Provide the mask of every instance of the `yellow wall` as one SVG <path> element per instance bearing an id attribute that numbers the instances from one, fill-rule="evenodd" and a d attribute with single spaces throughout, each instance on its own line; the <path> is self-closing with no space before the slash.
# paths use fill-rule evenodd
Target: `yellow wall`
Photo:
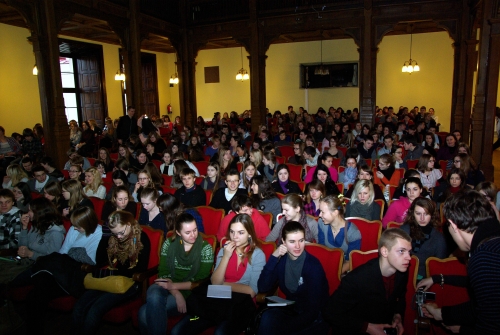
<path id="1" fill-rule="evenodd" d="M 347 109 L 358 107 L 359 103 L 359 88 L 355 87 L 349 88 L 333 88 L 311 89 L 307 90 L 308 98 L 308 105 L 306 105 L 306 89 L 299 89 L 299 67 L 301 63 L 311 63 L 320 62 L 321 50 L 321 41 L 307 42 L 280 44 L 271 45 L 267 53 L 266 76 L 267 106 L 272 113 L 276 110 L 286 111 L 288 105 L 292 105 L 297 112 L 299 105 L 312 113 L 321 107 L 327 110 L 331 106 Z M 359 56 L 356 45 L 352 39 L 334 40 L 323 41 L 323 62 L 358 62 Z"/>
<path id="2" fill-rule="evenodd" d="M 266 70 L 266 84 L 267 106 L 271 112 L 277 110 L 286 111 L 289 104 L 297 107 L 301 106 L 312 111 L 317 110 L 318 107 L 341 106 L 351 109 L 358 106 L 358 88 L 352 88 L 312 89 L 308 90 L 309 103 L 306 107 L 306 90 L 299 88 L 299 63 L 320 62 L 320 42 L 303 42 L 297 43 L 271 45 L 267 53 Z M 240 48 L 230 48 L 228 49 L 204 50 L 200 51 L 197 58 L 196 77 L 197 113 L 207 119 L 211 119 L 216 111 L 224 113 L 234 110 L 241 114 L 245 109 L 250 109 L 250 81 L 235 81 L 236 72 L 241 68 Z M 351 40 L 332 40 L 323 42 L 323 62 L 338 62 L 355 61 L 359 58 L 355 43 Z M 219 66 L 220 76 L 220 83 L 214 84 L 205 84 L 204 75 L 204 67 Z M 243 67 L 249 72 L 248 53 L 243 49 Z"/>
<path id="3" fill-rule="evenodd" d="M 27 29 L 0 24 L 0 38 L 2 45 L 0 53 L 0 124 L 5 128 L 8 135 L 15 131 L 20 132 L 27 127 L 32 128 L 35 123 L 42 122 L 40 102 L 37 77 L 32 75 L 32 67 L 35 63 L 35 58 L 31 46 L 26 39 L 30 34 Z M 108 113 L 111 118 L 117 118 L 123 115 L 123 111 L 120 82 L 114 80 L 115 73 L 119 68 L 118 45 L 107 44 L 60 35 L 61 38 L 102 45 L 103 50 L 104 68 Z M 157 69 L 160 115 L 166 114 L 168 103 L 172 104 L 174 111 L 173 116 L 179 115 L 179 108 L 178 85 L 173 88 L 169 88 L 169 78 L 175 71 L 174 63 L 175 59 L 175 54 L 155 53 L 157 58 Z M 22 115 L 22 118 L 12 117 L 14 115 Z"/>
<path id="4" fill-rule="evenodd" d="M 245 110 L 250 108 L 250 81 L 238 81 L 234 78 L 241 67 L 241 48 L 229 48 L 227 49 L 202 50 L 198 53 L 196 69 L 196 93 L 198 116 L 202 116 L 208 120 L 212 120 L 214 112 L 230 112 L 234 110 L 241 114 Z M 205 83 L 204 67 L 219 66 L 219 83 Z M 243 68 L 249 71 L 248 53 L 243 48 Z"/>
<path id="5" fill-rule="evenodd" d="M 31 128 L 37 123 L 42 123 L 41 108 L 38 87 L 37 77 L 32 75 L 32 69 L 35 63 L 35 58 L 32 46 L 26 39 L 30 34 L 29 30 L 0 23 L 0 39 L 1 43 L 0 52 L 0 125 L 4 127 L 8 137 L 14 132 L 22 133 L 23 128 Z"/>
<path id="6" fill-rule="evenodd" d="M 441 124 L 441 131 L 450 131 L 450 118 L 453 71 L 453 55 L 452 40 L 446 32 L 413 34 L 413 43 L 412 58 L 416 59 L 421 69 L 418 73 L 409 74 L 400 72 L 404 61 L 409 59 L 410 35 L 385 36 L 380 44 L 377 59 L 377 106 L 393 106 L 396 112 L 401 105 L 411 108 L 424 105 L 428 108 L 434 108 Z"/>

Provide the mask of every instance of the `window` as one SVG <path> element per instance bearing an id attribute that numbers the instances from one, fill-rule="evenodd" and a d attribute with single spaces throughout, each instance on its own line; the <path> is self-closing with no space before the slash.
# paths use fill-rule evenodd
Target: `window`
<path id="1" fill-rule="evenodd" d="M 75 120 L 79 123 L 81 121 L 79 117 L 78 109 L 76 85 L 75 84 L 76 81 L 74 68 L 73 59 L 68 57 L 59 57 L 60 62 L 61 76 L 63 91 L 63 95 L 65 107 L 65 111 L 68 121 Z"/>

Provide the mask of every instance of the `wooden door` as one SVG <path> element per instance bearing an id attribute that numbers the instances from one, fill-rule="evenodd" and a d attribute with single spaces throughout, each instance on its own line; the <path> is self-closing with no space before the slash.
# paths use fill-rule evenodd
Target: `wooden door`
<path id="1" fill-rule="evenodd" d="M 87 56 L 77 59 L 78 73 L 82 118 L 84 120 L 95 119 L 101 129 L 104 125 L 105 114 L 104 110 L 102 85 L 99 58 L 92 56 Z"/>
<path id="2" fill-rule="evenodd" d="M 156 56 L 155 54 L 145 53 L 141 53 L 142 77 L 142 82 L 143 98 L 144 106 L 143 112 L 149 116 L 155 115 L 159 115 L 159 104 L 157 84 L 157 77 Z"/>

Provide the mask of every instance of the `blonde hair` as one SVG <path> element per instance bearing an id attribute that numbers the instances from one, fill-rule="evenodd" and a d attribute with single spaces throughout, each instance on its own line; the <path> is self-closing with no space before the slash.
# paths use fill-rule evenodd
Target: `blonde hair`
<path id="1" fill-rule="evenodd" d="M 87 184 L 84 188 L 85 193 L 89 190 L 90 190 L 95 193 L 98 189 L 101 184 L 102 184 L 102 180 L 100 172 L 98 171 L 96 167 L 89 167 L 85 172 L 85 173 L 89 173 L 93 175 L 93 180 L 91 184 Z"/>
<path id="2" fill-rule="evenodd" d="M 67 180 L 62 183 L 62 188 L 70 193 L 70 198 L 68 202 L 69 208 L 70 206 L 70 211 L 74 209 L 74 207 L 80 203 L 84 198 L 87 198 L 83 190 L 83 188 L 80 182 L 76 180 L 70 179 L 72 180 Z"/>
<path id="3" fill-rule="evenodd" d="M 250 154 L 252 154 L 254 156 L 255 162 L 254 162 L 257 168 L 262 162 L 263 155 L 261 150 L 259 149 L 252 149 L 251 151 L 250 149 Z"/>
<path id="4" fill-rule="evenodd" d="M 16 186 L 20 181 L 24 178 L 28 179 L 28 176 L 24 170 L 22 169 L 20 165 L 16 164 L 12 164 L 7 167 L 6 171 L 6 175 L 11 178 L 12 183 L 12 187 Z"/>
<path id="5" fill-rule="evenodd" d="M 371 205 L 373 202 L 375 197 L 373 184 L 371 180 L 366 180 L 362 179 L 364 180 L 358 180 L 358 181 L 355 185 L 352 193 L 351 202 L 352 203 L 359 201 L 358 195 L 361 191 L 362 189 L 367 188 L 368 188 L 369 192 L 370 195 L 366 204 Z"/>

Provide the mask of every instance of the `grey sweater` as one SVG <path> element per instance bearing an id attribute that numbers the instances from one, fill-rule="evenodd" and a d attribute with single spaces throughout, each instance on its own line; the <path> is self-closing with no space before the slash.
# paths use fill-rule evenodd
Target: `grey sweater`
<path id="1" fill-rule="evenodd" d="M 39 235 L 38 230 L 32 227 L 29 231 L 27 230 L 21 230 L 19 237 L 19 246 L 25 246 L 33 252 L 32 260 L 36 260 L 40 256 L 48 255 L 54 252 L 58 252 L 62 245 L 66 231 L 62 225 L 52 225 L 45 233 L 44 235 Z"/>
<path id="2" fill-rule="evenodd" d="M 282 214 L 281 202 L 277 197 L 269 199 L 263 200 L 262 200 L 259 205 L 258 209 L 264 212 L 272 213 L 273 215 L 273 220 L 272 225 L 274 226 L 277 222 L 276 218 L 281 212 Z"/>
<path id="3" fill-rule="evenodd" d="M 430 235 L 429 239 L 424 242 L 420 247 L 418 251 L 412 250 L 412 254 L 416 255 L 419 260 L 419 264 L 418 275 L 424 278 L 426 277 L 426 260 L 430 257 L 436 257 L 442 259 L 447 258 L 447 248 L 446 241 L 444 237 L 440 232 L 433 228 Z M 410 228 L 409 224 L 405 224 L 401 226 L 401 229 L 410 234 Z"/>

